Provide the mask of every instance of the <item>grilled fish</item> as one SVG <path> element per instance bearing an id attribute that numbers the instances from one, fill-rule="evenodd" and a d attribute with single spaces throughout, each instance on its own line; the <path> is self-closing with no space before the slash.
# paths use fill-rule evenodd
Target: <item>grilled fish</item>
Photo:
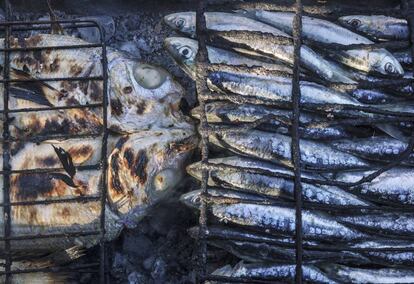
<path id="1" fill-rule="evenodd" d="M 211 169 L 208 184 L 212 186 L 220 186 L 226 188 L 236 189 L 245 192 L 258 194 L 275 198 L 286 198 L 292 200 L 294 188 L 293 179 L 293 173 L 289 170 L 281 168 L 269 163 L 235 156 L 231 157 L 211 159 L 209 161 Z M 354 205 L 370 205 L 368 203 L 351 194 L 333 186 L 316 185 L 303 183 L 303 196 L 304 200 L 313 203 L 339 206 Z M 202 166 L 200 162 L 187 166 L 187 172 L 194 177 L 201 180 Z M 303 173 L 303 177 L 318 179 L 312 175 Z M 258 170 L 258 173 L 251 173 L 247 172 L 249 169 Z"/>
<path id="2" fill-rule="evenodd" d="M 364 72 L 390 76 L 403 76 L 404 70 L 397 60 L 386 49 L 377 49 L 369 50 L 361 48 L 343 51 L 336 51 L 332 53 L 335 59 L 344 64 L 351 67 Z M 302 19 L 303 23 L 302 34 L 305 38 L 316 42 L 320 42 L 328 44 L 332 43 L 345 45 L 358 44 L 372 44 L 373 42 L 366 38 L 337 25 L 326 20 L 304 16 Z M 275 27 L 287 33 L 291 34 L 293 29 L 292 25 L 294 17 L 294 13 L 278 12 L 272 12 L 261 10 L 250 9 L 239 11 L 241 14 L 263 22 Z"/>
<path id="3" fill-rule="evenodd" d="M 347 189 L 355 194 L 378 203 L 394 205 L 403 205 L 414 206 L 414 179 L 413 170 L 410 168 L 394 168 L 383 173 L 371 181 Z M 351 183 L 359 181 L 362 178 L 372 173 L 372 171 L 358 171 L 356 172 L 342 172 L 335 176 L 335 180 Z"/>
<path id="4" fill-rule="evenodd" d="M 404 152 L 408 148 L 408 143 L 389 137 L 374 136 L 376 137 L 350 139 L 333 141 L 329 144 L 333 147 L 339 150 L 367 159 L 382 162 L 392 161 Z M 407 160 L 403 162 L 410 163 L 414 163 L 414 154 L 410 154 Z"/>
<path id="5" fill-rule="evenodd" d="M 401 236 L 405 238 L 414 238 L 414 218 L 413 214 L 393 213 L 380 213 L 376 212 L 378 213 L 351 215 L 337 216 L 339 222 L 364 230 L 368 231 L 374 234 L 381 234 L 388 235 Z"/>
<path id="6" fill-rule="evenodd" d="M 214 275 L 243 278 L 246 279 L 258 279 L 262 280 L 285 281 L 290 282 L 295 279 L 295 265 L 287 264 L 274 264 L 258 263 L 246 264 L 243 262 L 239 262 L 233 269 L 229 264 L 213 272 Z M 305 265 L 302 267 L 303 273 L 303 279 L 305 282 L 322 284 L 331 284 L 338 283 L 327 276 L 315 266 Z"/>
<path id="7" fill-rule="evenodd" d="M 211 212 L 220 222 L 231 223 L 252 228 L 280 234 L 293 236 L 295 233 L 295 209 L 287 207 L 242 203 L 236 204 L 220 204 L 211 206 Z M 331 242 L 338 241 L 343 241 L 347 242 L 365 239 L 370 239 L 367 235 L 341 224 L 332 217 L 317 211 L 302 210 L 302 219 L 303 225 L 302 229 L 304 238 L 312 240 L 319 240 Z"/>
<path id="8" fill-rule="evenodd" d="M 198 42 L 195 40 L 183 37 L 167 37 L 164 42 L 164 46 L 173 58 L 187 74 L 195 81 L 196 76 L 196 70 L 195 61 L 198 50 Z M 218 48 L 211 46 L 207 46 L 209 62 L 213 64 L 223 64 L 237 66 L 262 67 L 270 70 L 286 72 L 291 74 L 292 72 L 291 68 L 282 64 L 270 63 L 254 59 L 241 55 L 238 53 Z"/>
<path id="9" fill-rule="evenodd" d="M 267 121 L 258 126 L 258 128 L 271 132 L 286 134 L 290 133 L 290 128 L 292 117 L 292 112 L 288 110 L 276 109 L 260 105 L 246 104 L 237 104 L 221 101 L 211 102 L 206 104 L 205 112 L 209 123 L 219 123 L 233 125 L 241 125 L 247 123 L 254 123 L 260 120 L 268 119 Z M 349 138 L 353 135 L 346 127 L 335 125 L 329 125 L 329 122 L 321 122 L 323 117 L 312 113 L 302 112 L 300 116 L 300 120 L 302 124 L 309 123 L 315 123 L 312 126 L 300 127 L 301 137 L 309 139 L 332 139 Z M 193 118 L 200 119 L 202 109 L 200 107 L 196 107 L 191 112 Z"/>
<path id="10" fill-rule="evenodd" d="M 329 264 L 323 267 L 322 269 L 328 276 L 338 280 L 342 283 L 393 283 L 397 284 L 406 283 L 414 283 L 414 270 L 409 269 L 397 268 L 393 268 L 367 269 L 348 267 L 340 265 Z"/>
<path id="11" fill-rule="evenodd" d="M 292 142 L 290 137 L 276 133 L 272 133 L 254 130 L 249 131 L 229 132 L 227 133 L 210 135 L 210 142 L 216 145 L 224 148 L 236 153 L 273 162 L 280 163 L 289 167 L 293 167 L 291 160 L 292 156 L 291 149 Z M 370 166 L 369 163 L 355 156 L 334 149 L 326 144 L 314 141 L 301 139 L 300 144 L 301 161 L 304 168 L 308 169 L 327 170 L 331 171 L 366 168 Z"/>
<path id="12" fill-rule="evenodd" d="M 354 29 L 367 35 L 373 37 L 377 39 L 390 40 L 409 40 L 409 30 L 406 19 L 400 19 L 388 16 L 378 15 L 350 15 L 341 17 L 338 20 L 341 24 L 347 27 Z"/>
<path id="13" fill-rule="evenodd" d="M 108 126 L 116 132 L 127 133 L 143 130 L 172 127 L 181 128 L 188 128 L 189 124 L 179 110 L 179 104 L 184 91 L 165 70 L 154 66 L 132 60 L 116 50 L 108 48 L 107 53 L 109 84 L 108 88 L 109 96 Z M 103 85 L 100 80 L 82 81 L 81 77 L 102 77 L 102 55 L 99 48 L 76 48 L 76 49 L 33 51 L 23 51 L 13 52 L 10 59 L 12 68 L 36 78 L 80 77 L 79 81 L 51 81 L 47 84 L 53 91 L 42 89 L 42 93 L 33 84 L 25 82 L 24 89 L 32 91 L 16 92 L 15 100 L 11 101 L 11 108 L 36 107 L 40 105 L 57 106 L 82 105 L 102 102 Z M 68 36 L 40 34 L 22 40 L 11 39 L 11 47 L 37 47 L 86 44 L 86 42 L 80 39 Z M 0 46 L 4 46 L 4 41 L 1 41 Z M 18 90 L 23 86 L 16 86 Z M 0 64 L 4 64 L 1 58 Z"/>
<path id="14" fill-rule="evenodd" d="M 289 35 L 271 26 L 236 14 L 216 12 L 205 12 L 207 29 L 215 31 L 247 31 L 263 33 L 267 35 L 271 34 L 276 37 L 282 37 L 292 39 Z M 251 38 L 227 35 L 220 36 L 230 43 L 235 44 L 238 52 L 241 44 L 243 49 L 247 48 L 257 53 L 280 60 L 288 64 L 293 65 L 293 44 L 283 45 L 285 44 L 277 44 L 271 41 L 267 42 L 265 38 L 261 41 L 251 39 Z M 302 46 L 301 51 L 301 57 L 303 65 L 310 71 L 315 73 L 324 79 L 333 82 L 352 83 L 356 82 L 350 77 L 350 74 L 334 63 L 327 60 L 306 46 Z M 195 38 L 196 16 L 196 12 L 183 12 L 168 15 L 164 17 L 164 22 L 174 29 L 178 30 Z"/>

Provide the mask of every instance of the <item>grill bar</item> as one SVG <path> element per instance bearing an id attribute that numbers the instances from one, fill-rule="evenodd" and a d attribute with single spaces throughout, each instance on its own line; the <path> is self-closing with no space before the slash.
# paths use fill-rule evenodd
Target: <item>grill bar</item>
<path id="1" fill-rule="evenodd" d="M 3 105 L 4 105 L 3 116 L 3 168 L 6 172 L 10 170 L 10 153 L 9 132 L 9 115 L 8 111 L 9 107 L 9 82 L 4 82 Z M 4 244 L 5 266 L 5 283 L 7 284 L 11 283 L 11 267 L 12 263 L 11 256 L 11 246 L 9 238 L 11 233 L 11 206 L 7 205 L 3 207 L 4 235 L 5 240 Z M 3 177 L 3 199 L 6 204 L 10 203 L 10 174 L 6 173 Z M 7 81 L 10 75 L 10 54 L 6 51 L 4 54 L 4 76 Z M 4 42 L 5 48 L 9 48 L 10 46 L 11 26 L 6 26 L 5 33 L 5 38 Z M 5 0 L 6 21 L 10 21 L 10 5 L 9 0 Z"/>

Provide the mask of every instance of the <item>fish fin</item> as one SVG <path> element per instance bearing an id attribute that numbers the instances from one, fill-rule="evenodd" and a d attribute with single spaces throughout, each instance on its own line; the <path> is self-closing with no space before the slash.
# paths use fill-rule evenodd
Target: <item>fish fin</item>
<path id="1" fill-rule="evenodd" d="M 72 178 L 70 176 L 60 173 L 49 173 L 50 177 L 54 179 L 58 179 L 62 181 L 69 186 L 73 188 L 77 188 L 78 186 L 74 183 Z"/>
<path id="2" fill-rule="evenodd" d="M 59 24 L 58 19 L 52 8 L 50 1 L 51 0 L 46 0 L 47 3 L 50 20 L 52 21 L 51 28 L 51 34 L 64 35 L 65 35 L 65 32 L 61 25 Z"/>
<path id="3" fill-rule="evenodd" d="M 381 124 L 376 124 L 375 126 L 379 129 L 393 138 L 394 138 L 401 141 L 406 142 L 408 143 L 409 139 L 408 137 L 404 135 L 404 134 L 399 128 L 394 125 L 388 123 L 385 123 Z"/>
<path id="4" fill-rule="evenodd" d="M 52 144 L 52 146 L 54 150 L 62 164 L 65 170 L 69 175 L 72 179 L 74 177 L 76 173 L 76 169 L 73 163 L 72 157 L 71 156 L 67 151 L 60 147 L 57 147 Z"/>
<path id="5" fill-rule="evenodd" d="M 53 106 L 53 102 L 57 101 L 62 95 L 61 93 L 47 84 L 43 82 L 15 82 L 11 84 L 11 91 L 10 95 L 16 98 L 34 102 L 34 103 L 46 106 Z M 24 71 L 15 69 L 12 69 L 10 72 L 11 79 L 26 80 L 32 80 L 33 78 L 31 75 Z"/>

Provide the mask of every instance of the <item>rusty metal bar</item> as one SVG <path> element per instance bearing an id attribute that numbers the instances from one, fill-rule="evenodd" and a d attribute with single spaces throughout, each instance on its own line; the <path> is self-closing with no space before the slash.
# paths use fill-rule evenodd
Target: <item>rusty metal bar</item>
<path id="1" fill-rule="evenodd" d="M 4 108 L 3 113 L 3 169 L 8 172 L 11 168 L 10 161 L 10 145 L 9 138 L 10 134 L 9 129 L 9 116 L 8 112 L 9 108 L 9 100 L 10 86 L 9 82 L 4 82 L 3 101 Z M 5 283 L 8 284 L 12 282 L 11 267 L 12 263 L 11 252 L 11 244 L 9 239 L 11 232 L 11 206 L 7 205 L 3 207 L 4 235 L 5 272 Z M 10 203 L 10 174 L 5 174 L 3 177 L 3 202 L 6 204 Z M 6 51 L 4 54 L 4 68 L 3 70 L 5 79 L 9 79 L 10 75 L 10 54 Z M 5 37 L 4 44 L 5 48 L 9 48 L 10 46 L 11 27 L 7 25 L 5 32 Z M 6 21 L 10 21 L 10 5 L 9 0 L 5 0 Z"/>

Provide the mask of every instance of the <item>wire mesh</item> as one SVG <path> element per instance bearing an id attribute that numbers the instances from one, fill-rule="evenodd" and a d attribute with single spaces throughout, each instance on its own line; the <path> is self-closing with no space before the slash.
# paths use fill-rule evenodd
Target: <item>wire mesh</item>
<path id="1" fill-rule="evenodd" d="M 108 103 L 107 94 L 108 82 L 106 48 L 103 31 L 96 21 L 88 20 L 25 21 L 13 21 L 11 13 L 10 2 L 6 0 L 5 5 L 6 17 L 5 21 L 0 23 L 0 29 L 4 29 L 4 47 L 0 51 L 4 53 L 4 64 L 3 68 L 4 78 L 0 80 L 4 87 L 3 100 L 4 108 L 1 112 L 3 116 L 3 131 L 2 135 L 3 151 L 3 169 L 0 173 L 3 177 L 3 201 L 0 205 L 3 209 L 4 227 L 4 235 L 0 238 L 4 243 L 4 249 L 2 253 L 5 261 L 3 269 L 0 273 L 4 278 L 4 283 L 11 283 L 13 275 L 24 273 L 47 272 L 62 272 L 95 273 L 99 274 L 100 283 L 106 283 L 105 231 L 105 211 L 107 184 L 107 141 L 108 137 L 107 124 L 107 109 Z M 25 142 L 29 141 L 38 142 L 49 139 L 89 138 L 88 137 L 101 138 L 102 144 L 99 163 L 95 165 L 75 167 L 78 171 L 91 170 L 102 170 L 99 194 L 91 196 L 81 196 L 70 198 L 66 198 L 10 202 L 10 178 L 12 174 L 38 174 L 58 171 L 63 168 L 39 168 L 23 170 L 12 170 L 10 163 L 11 151 L 10 146 L 12 142 Z M 67 232 L 50 234 L 12 235 L 12 225 L 11 211 L 13 206 L 28 206 L 58 203 L 75 203 L 100 202 L 99 226 L 97 230 Z M 38 239 L 80 237 L 83 236 L 98 236 L 100 246 L 98 263 L 90 263 L 69 268 L 57 267 L 33 269 L 12 269 L 12 241 L 22 241 Z M 77 50 L 97 47 L 100 51 L 102 70 L 102 76 L 87 76 L 52 78 L 41 78 L 15 79 L 11 78 L 10 55 L 14 52 L 19 52 L 61 50 Z M 10 85 L 17 82 L 50 82 L 53 81 L 98 81 L 102 82 L 102 103 L 68 106 L 56 106 L 37 108 L 9 109 Z M 23 139 L 10 136 L 10 114 L 49 111 L 79 109 L 92 108 L 101 109 L 102 128 L 100 132 L 82 134 L 40 135 L 28 137 Z M 83 27 L 96 28 L 100 35 L 99 43 L 72 45 L 45 46 L 11 47 L 10 43 L 14 32 L 23 31 L 27 32 L 38 31 L 43 31 L 51 29 L 52 24 L 60 24 L 64 30 Z"/>
<path id="2" fill-rule="evenodd" d="M 214 133 L 225 133 L 235 131 L 244 131 L 252 129 L 265 122 L 276 118 L 269 115 L 255 122 L 240 126 L 231 126 L 220 127 L 208 124 L 205 110 L 206 100 L 223 99 L 239 104 L 248 103 L 256 103 L 255 99 L 228 95 L 222 98 L 219 94 L 211 95 L 206 83 L 206 72 L 223 68 L 236 68 L 225 65 L 210 64 L 208 59 L 206 45 L 207 38 L 214 42 L 218 47 L 226 47 L 230 43 L 222 40 L 225 36 L 246 37 L 259 40 L 267 34 L 243 31 L 208 31 L 204 15 L 208 10 L 209 5 L 214 5 L 214 11 L 233 11 L 237 9 L 255 8 L 273 11 L 294 12 L 292 40 L 270 36 L 276 44 L 294 44 L 294 60 L 292 74 L 288 75 L 292 77 L 292 127 L 290 133 L 292 137 L 291 151 L 294 176 L 287 175 L 259 169 L 243 169 L 245 173 L 255 173 L 294 180 L 294 202 L 296 219 L 294 245 L 284 245 L 295 249 L 296 268 L 295 283 L 301 284 L 303 280 L 303 252 L 308 249 L 324 251 L 375 252 L 413 252 L 414 248 L 409 247 L 399 248 L 360 248 L 347 245 L 338 245 L 332 246 L 320 245 L 310 246 L 303 243 L 302 232 L 302 209 L 315 209 L 331 211 L 340 210 L 355 210 L 363 212 L 373 211 L 390 212 L 396 211 L 413 212 L 412 208 L 401 206 L 397 207 L 387 206 L 376 207 L 368 206 L 346 206 L 340 209 L 329 206 L 319 206 L 302 201 L 302 182 L 321 185 L 333 185 L 343 187 L 355 187 L 371 181 L 383 173 L 401 164 L 412 154 L 414 147 L 414 133 L 412 134 L 405 150 L 398 157 L 381 168 L 353 183 L 326 180 L 322 179 L 317 180 L 301 177 L 301 171 L 299 117 L 302 110 L 300 102 L 300 80 L 304 79 L 300 76 L 300 53 L 302 44 L 306 44 L 312 47 L 315 43 L 302 38 L 302 19 L 303 15 L 316 16 L 322 16 L 328 19 L 353 13 L 362 14 L 378 14 L 406 18 L 408 22 L 410 33 L 409 41 L 394 41 L 369 44 L 345 45 L 316 43 L 319 47 L 334 51 L 360 48 L 370 50 L 376 48 L 402 49 L 410 47 L 413 59 L 414 55 L 414 0 L 402 0 L 400 8 L 386 9 L 371 7 L 355 7 L 326 3 L 319 5 L 303 5 L 302 0 L 288 1 L 238 1 L 215 0 L 199 0 L 196 15 L 196 30 L 199 46 L 196 64 L 197 68 L 196 90 L 201 109 L 199 130 L 202 138 L 202 173 L 201 186 L 202 190 L 198 237 L 199 252 L 198 275 L 198 282 L 213 281 L 231 283 L 278 283 L 273 281 L 222 276 L 207 274 L 206 269 L 208 263 L 207 252 L 207 240 L 227 240 L 229 236 L 218 231 L 210 232 L 208 228 L 208 212 L 210 204 L 216 202 L 232 203 L 231 198 L 215 197 L 209 194 L 208 178 L 211 170 L 220 168 L 225 169 L 238 167 L 216 163 L 209 163 L 208 135 Z M 342 89 L 367 88 L 374 89 L 380 87 L 398 86 L 402 84 L 413 84 L 413 79 L 384 79 L 380 81 L 373 82 L 361 80 L 357 85 L 332 83 L 326 83 L 317 78 L 311 76 L 312 80 L 335 89 Z M 372 124 L 381 122 L 409 121 L 413 118 L 408 114 L 398 113 L 377 112 L 372 107 L 366 107 L 366 111 L 385 114 L 384 118 L 376 119 L 367 118 L 357 119 L 338 119 L 336 124 L 343 125 Z M 237 202 L 270 205 L 287 205 L 292 203 L 269 199 L 265 201 L 247 200 L 237 200 Z M 259 240 L 231 236 L 234 240 L 266 243 L 278 245 L 277 241 Z M 267 105 L 266 101 L 262 100 L 260 104 Z"/>

